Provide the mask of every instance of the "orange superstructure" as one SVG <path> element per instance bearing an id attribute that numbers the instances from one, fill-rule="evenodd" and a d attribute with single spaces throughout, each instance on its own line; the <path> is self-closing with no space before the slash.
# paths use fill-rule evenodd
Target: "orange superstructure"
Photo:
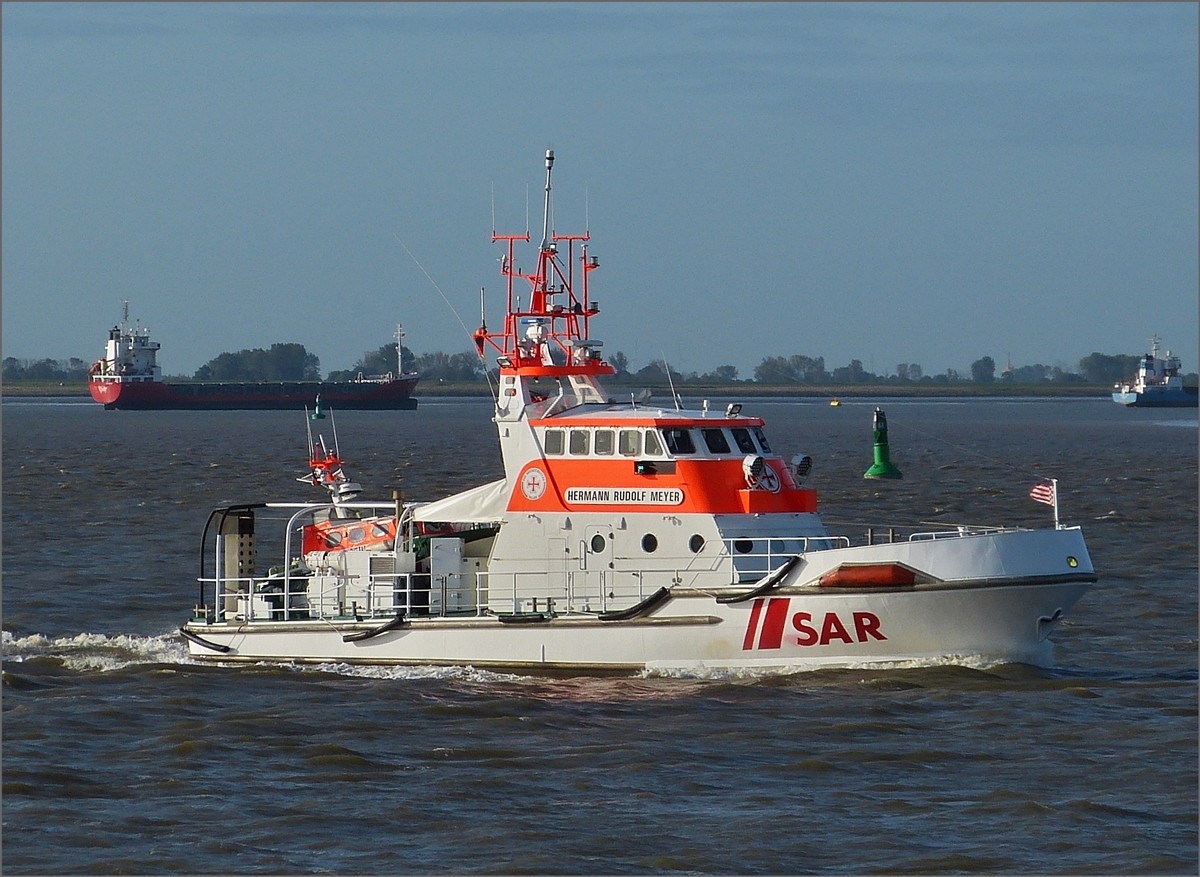
<path id="1" fill-rule="evenodd" d="M 577 511 L 587 509 L 612 513 L 645 512 L 650 505 L 673 509 L 678 512 L 706 514 L 733 514 L 771 512 L 817 512 L 816 491 L 794 485 L 787 468 L 774 461 L 764 464 L 772 467 L 782 483 L 778 491 L 752 490 L 746 484 L 741 460 L 676 461 L 670 473 L 638 474 L 628 460 L 603 461 L 562 459 L 534 461 L 524 467 L 508 506 L 509 511 Z M 531 471 L 545 476 L 548 488 L 531 498 L 520 488 Z M 649 494 L 630 497 L 631 492 Z"/>
<path id="2" fill-rule="evenodd" d="M 598 380 L 615 372 L 600 354 L 602 343 L 589 338 L 590 320 L 599 313 L 598 303 L 589 296 L 588 278 L 600 261 L 588 253 L 589 235 L 559 235 L 548 224 L 553 152 L 546 152 L 546 216 L 535 269 L 527 273 L 516 268 L 515 242 L 532 240 L 530 235 L 493 235 L 493 241 L 508 244 L 500 269 L 506 280 L 506 314 L 502 332 L 489 332 L 485 320 L 473 336 L 482 357 L 490 346 L 499 370 L 497 422 L 522 422 L 518 434 L 533 440 L 515 441 L 511 430 L 500 429 L 510 490 L 509 512 L 637 514 L 656 510 L 684 514 L 719 515 L 778 513 L 816 513 L 816 492 L 801 487 L 786 463 L 770 453 L 761 418 L 742 417 L 735 411 L 701 417 L 617 403 Z M 525 307 L 515 284 L 518 280 L 528 283 Z"/>

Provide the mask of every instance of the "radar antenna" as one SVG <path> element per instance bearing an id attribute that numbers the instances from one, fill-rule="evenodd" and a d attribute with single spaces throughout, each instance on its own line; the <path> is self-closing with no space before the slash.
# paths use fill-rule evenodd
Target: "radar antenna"
<path id="1" fill-rule="evenodd" d="M 550 207 L 551 185 L 551 176 L 554 159 L 554 155 L 553 150 L 548 149 L 545 156 L 546 176 L 545 196 L 543 220 L 543 234 L 541 246 L 542 250 L 546 251 L 550 245 L 549 236 Z"/>

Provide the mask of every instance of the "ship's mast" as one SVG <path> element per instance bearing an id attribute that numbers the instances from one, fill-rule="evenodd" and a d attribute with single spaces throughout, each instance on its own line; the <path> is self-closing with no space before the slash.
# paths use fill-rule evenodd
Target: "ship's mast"
<path id="1" fill-rule="evenodd" d="M 542 252 L 546 252 L 550 243 L 549 238 L 549 219 L 551 188 L 551 176 L 554 159 L 554 155 L 553 150 L 547 150 L 545 158 L 546 174 L 545 196 L 543 222 L 543 233 L 541 245 Z"/>
<path id="2" fill-rule="evenodd" d="M 600 265 L 598 259 L 586 252 L 590 235 L 559 235 L 551 227 L 550 214 L 554 152 L 547 149 L 545 156 L 546 173 L 542 240 L 539 247 L 537 265 L 532 273 L 524 273 L 516 267 L 515 246 L 517 241 L 531 242 L 529 230 L 522 235 L 492 234 L 493 242 L 507 242 L 507 253 L 501 258 L 501 272 L 507 281 L 507 306 L 503 332 L 490 332 L 484 324 L 474 334 L 480 356 L 488 344 L 496 353 L 501 372 L 531 378 L 545 377 L 564 378 L 613 374 L 615 370 L 598 356 L 599 342 L 589 341 L 588 323 L 599 311 L 598 304 L 588 298 L 588 274 Z M 529 305 L 524 309 L 513 283 L 519 278 L 530 284 Z M 581 243 L 580 276 L 575 276 L 575 242 Z M 560 257 L 559 244 L 567 242 L 565 258 Z"/>
<path id="3" fill-rule="evenodd" d="M 397 342 L 397 353 L 398 357 L 397 374 L 398 377 L 404 374 L 402 361 L 403 353 L 403 345 L 402 340 L 404 336 L 402 329 L 402 324 L 397 324 L 397 329 L 395 335 Z"/>

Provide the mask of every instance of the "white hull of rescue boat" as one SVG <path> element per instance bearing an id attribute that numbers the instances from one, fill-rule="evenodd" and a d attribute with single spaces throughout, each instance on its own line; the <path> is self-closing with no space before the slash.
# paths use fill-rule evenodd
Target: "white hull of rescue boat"
<path id="1" fill-rule="evenodd" d="M 736 589 L 675 588 L 672 597 L 644 616 L 612 622 L 581 614 L 518 623 L 493 616 L 414 617 L 399 627 L 348 643 L 343 637 L 379 629 L 384 621 L 277 621 L 214 623 L 194 620 L 185 625 L 192 658 L 221 662 L 340 663 L 394 665 L 468 665 L 501 669 L 591 672 L 742 670 L 778 671 L 904 664 L 1023 662 L 1044 665 L 1052 659 L 1048 634 L 1096 578 L 1080 530 L 1018 531 L 809 552 L 773 590 L 740 602 L 718 602 L 714 595 L 738 593 Z M 922 571 L 929 580 L 904 587 L 820 587 L 818 577 L 844 563 L 902 563 Z"/>

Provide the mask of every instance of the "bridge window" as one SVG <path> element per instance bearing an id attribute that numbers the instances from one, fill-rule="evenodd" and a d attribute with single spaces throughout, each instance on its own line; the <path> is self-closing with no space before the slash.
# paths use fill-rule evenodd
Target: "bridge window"
<path id="1" fill-rule="evenodd" d="M 771 448 L 765 434 L 761 428 L 754 427 L 753 431 L 764 453 L 771 453 Z"/>
<path id="2" fill-rule="evenodd" d="M 641 450 L 640 432 L 636 429 L 620 430 L 618 446 L 620 454 L 627 456 L 637 456 Z"/>
<path id="3" fill-rule="evenodd" d="M 569 449 L 571 455 L 587 455 L 589 452 L 590 436 L 590 432 L 586 430 L 570 430 Z"/>
<path id="4" fill-rule="evenodd" d="M 751 454 L 757 453 L 757 450 L 751 437 L 748 429 L 738 427 L 731 430 L 735 442 L 742 453 Z"/>
<path id="5" fill-rule="evenodd" d="M 716 428 L 708 428 L 701 430 L 707 447 L 710 452 L 716 454 L 727 454 L 731 453 L 731 449 L 722 429 Z"/>
<path id="6" fill-rule="evenodd" d="M 690 430 L 682 428 L 671 428 L 662 430 L 668 451 L 675 455 L 686 455 L 695 454 L 696 450 Z"/>
<path id="7" fill-rule="evenodd" d="M 656 430 L 648 429 L 645 433 L 645 454 L 648 456 L 663 456 L 664 452 Z"/>
<path id="8" fill-rule="evenodd" d="M 544 447 L 546 455 L 560 455 L 564 453 L 564 435 L 563 430 L 557 429 L 548 429 L 545 433 Z"/>
<path id="9" fill-rule="evenodd" d="M 599 455 L 612 455 L 614 452 L 614 430 L 600 429 L 595 431 L 594 446 L 594 452 Z"/>

